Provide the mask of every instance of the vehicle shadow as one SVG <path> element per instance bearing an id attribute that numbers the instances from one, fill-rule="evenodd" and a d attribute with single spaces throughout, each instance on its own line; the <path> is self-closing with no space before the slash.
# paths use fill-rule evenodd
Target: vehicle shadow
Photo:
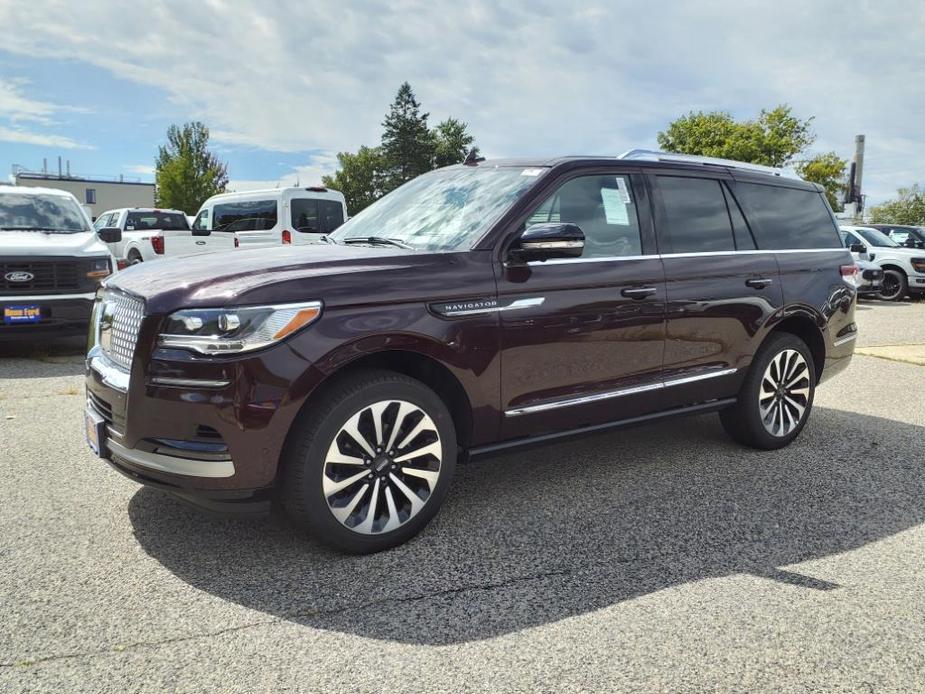
<path id="1" fill-rule="evenodd" d="M 302 536 L 281 519 L 229 520 L 206 516 L 157 491 L 142 488 L 131 498 L 129 513 L 137 539 L 147 553 L 188 584 L 226 600 L 297 623 L 379 639 L 418 644 L 443 645 L 484 639 L 576 616 L 684 583 L 745 572 L 811 590 L 839 590 L 839 584 L 793 564 L 851 550 L 920 524 L 925 520 L 925 468 L 912 452 L 925 448 L 925 427 L 819 407 L 800 439 L 784 451 L 759 453 L 728 442 L 714 415 L 622 431 L 461 466 L 443 512 L 416 540 L 390 551 L 367 557 L 341 556 Z"/>
<path id="2" fill-rule="evenodd" d="M 78 375 L 83 373 L 87 341 L 84 335 L 64 338 L 47 338 L 32 340 L 19 340 L 7 342 L 0 341 L 0 379 L 41 378 Z"/>

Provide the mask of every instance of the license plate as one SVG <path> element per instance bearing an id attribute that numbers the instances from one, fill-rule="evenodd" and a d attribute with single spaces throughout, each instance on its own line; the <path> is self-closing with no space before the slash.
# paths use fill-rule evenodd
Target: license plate
<path id="1" fill-rule="evenodd" d="M 100 415 L 88 407 L 85 411 L 85 430 L 87 442 L 94 454 L 100 457 L 104 457 L 105 453 L 104 447 L 105 441 L 106 422 Z"/>
<path id="2" fill-rule="evenodd" d="M 34 323 L 41 320 L 41 307 L 36 305 L 22 305 L 20 306 L 8 306 L 4 307 L 4 323 L 9 324 Z"/>

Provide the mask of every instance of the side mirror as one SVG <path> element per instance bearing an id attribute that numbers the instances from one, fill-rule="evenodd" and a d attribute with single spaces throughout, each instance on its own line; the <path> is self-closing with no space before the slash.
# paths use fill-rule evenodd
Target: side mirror
<path id="1" fill-rule="evenodd" d="M 195 229 L 195 228 L 191 230 L 192 236 L 211 236 L 211 229 Z"/>
<path id="2" fill-rule="evenodd" d="M 849 250 L 853 253 L 858 253 L 862 254 L 867 252 L 866 245 L 858 243 L 850 244 Z"/>
<path id="3" fill-rule="evenodd" d="M 122 231 L 117 227 L 103 227 L 97 233 L 99 239 L 105 243 L 117 243 L 122 241 Z"/>
<path id="4" fill-rule="evenodd" d="M 510 250 L 510 259 L 515 264 L 521 264 L 532 261 L 544 261 L 555 258 L 573 258 L 582 256 L 585 244 L 585 236 L 578 225 L 567 223 L 543 223 L 530 226 L 519 237 Z"/>

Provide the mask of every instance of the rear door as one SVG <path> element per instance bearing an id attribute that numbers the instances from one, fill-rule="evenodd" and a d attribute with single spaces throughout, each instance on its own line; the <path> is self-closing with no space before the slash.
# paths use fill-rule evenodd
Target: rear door
<path id="1" fill-rule="evenodd" d="M 664 402 L 666 407 L 675 407 L 733 395 L 762 337 L 761 329 L 783 303 L 778 264 L 774 253 L 758 250 L 753 233 L 733 193 L 735 182 L 721 173 L 703 173 L 663 169 L 649 172 L 648 179 L 652 188 L 659 243 L 665 270 L 667 293 L 664 374 Z"/>
<path id="2" fill-rule="evenodd" d="M 292 197 L 289 202 L 289 219 L 292 231 L 292 244 L 310 244 L 318 241 L 321 236 L 332 232 L 344 223 L 344 211 L 342 203 L 338 200 L 310 197 Z"/>
<path id="3" fill-rule="evenodd" d="M 282 232 L 280 207 L 283 205 L 279 195 L 270 197 L 218 202 L 212 208 L 212 236 L 223 234 L 231 238 L 231 244 L 237 236 L 240 248 L 251 248 L 282 245 Z"/>
<path id="4" fill-rule="evenodd" d="M 664 335 L 665 287 L 661 261 L 656 254 L 646 187 L 636 169 L 597 169 L 567 175 L 547 198 L 509 231 L 508 243 L 532 223 L 576 223 L 585 234 L 585 247 L 581 258 L 532 262 L 525 266 L 500 265 L 498 273 L 498 312 L 501 318 L 503 434 L 509 438 L 629 418 L 658 410 Z"/>

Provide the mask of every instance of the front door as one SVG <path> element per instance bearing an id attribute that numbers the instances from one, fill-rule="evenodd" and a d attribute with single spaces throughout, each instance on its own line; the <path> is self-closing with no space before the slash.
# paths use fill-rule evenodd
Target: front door
<path id="1" fill-rule="evenodd" d="M 568 177 L 510 233 L 509 241 L 531 224 L 557 222 L 578 224 L 586 238 L 582 257 L 534 262 L 524 266 L 499 265 L 498 278 L 502 339 L 502 431 L 506 438 L 566 429 L 626 418 L 658 410 L 664 334 L 665 286 L 662 265 L 656 253 L 648 197 L 641 175 L 622 169 Z"/>

